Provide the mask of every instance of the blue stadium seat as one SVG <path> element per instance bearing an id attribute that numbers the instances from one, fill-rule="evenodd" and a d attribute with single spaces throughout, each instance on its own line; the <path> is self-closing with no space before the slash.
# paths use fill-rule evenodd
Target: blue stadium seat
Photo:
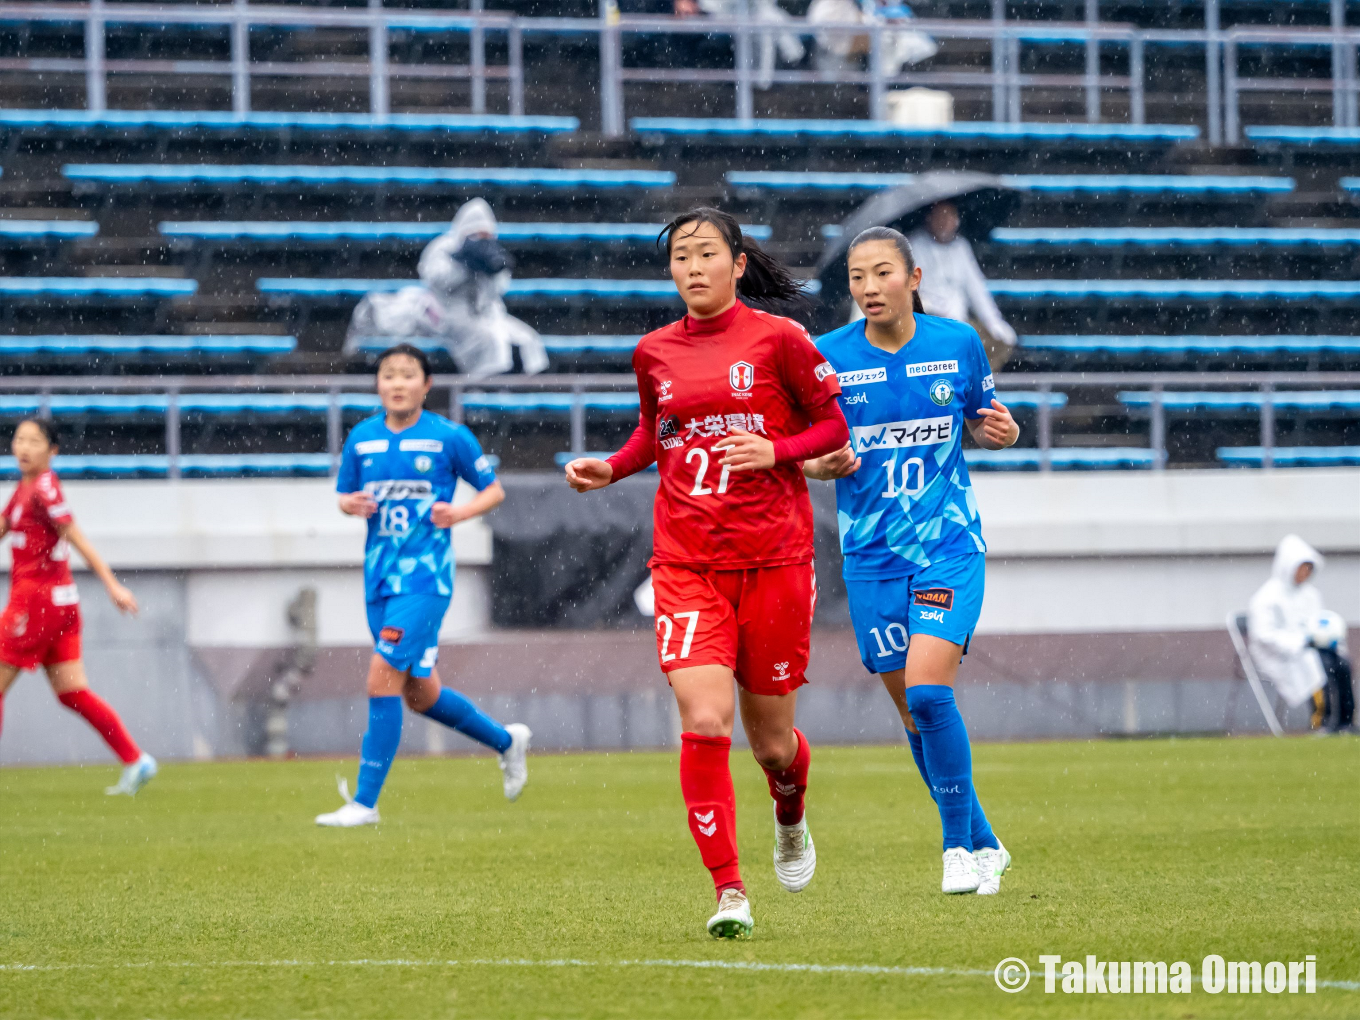
<path id="1" fill-rule="evenodd" d="M 988 287 L 995 296 L 1020 299 L 1051 298 L 1083 299 L 1096 298 L 1126 298 L 1214 300 L 1228 298 L 1244 300 L 1299 300 L 1314 299 L 1345 300 L 1360 297 L 1360 281 L 1216 280 L 1050 280 L 991 280 Z"/>
<path id="2" fill-rule="evenodd" d="M 179 459 L 180 473 L 187 477 L 325 476 L 332 470 L 331 456 L 325 453 L 279 454 L 258 453 L 254 454 L 184 454 Z M 53 469 L 63 478 L 87 477 L 102 478 L 166 477 L 169 472 L 169 457 L 163 454 L 117 455 L 58 455 L 53 458 Z M 15 458 L 3 455 L 0 459 L 0 478 L 14 479 L 19 474 Z"/>
<path id="3" fill-rule="evenodd" d="M 1240 175 L 1030 174 L 1026 175 L 1002 175 L 1002 180 L 1011 187 L 1030 192 L 1049 194 L 1131 195 L 1138 194 L 1182 194 L 1187 195 L 1281 193 L 1293 191 L 1295 184 L 1293 178 Z M 817 190 L 844 191 L 884 189 L 911 183 L 917 175 L 908 173 L 785 171 L 748 172 L 728 171 L 725 176 L 732 187 L 767 190 Z"/>
<path id="4" fill-rule="evenodd" d="M 1215 354 L 1246 353 L 1323 353 L 1360 354 L 1360 336 L 1218 336 L 1210 335 L 1174 336 L 1028 335 L 1020 337 L 1020 345 L 1027 350 L 1049 350 L 1073 353 L 1145 354 L 1154 353 Z"/>
<path id="5" fill-rule="evenodd" d="M 1277 126 L 1249 126 L 1244 129 L 1244 133 L 1251 142 L 1284 143 L 1299 145 L 1339 145 L 1346 146 L 1360 144 L 1360 129 L 1354 128 L 1325 127 Z"/>
<path id="6" fill-rule="evenodd" d="M 76 220 L 52 220 L 0 219 L 0 242 L 36 239 L 68 239 L 92 237 L 98 234 L 100 226 L 96 222 Z"/>
<path id="7" fill-rule="evenodd" d="M 1273 447 L 1272 452 L 1272 462 L 1275 467 L 1291 467 L 1360 466 L 1360 446 L 1310 446 L 1306 447 Z M 1218 459 L 1229 466 L 1260 467 L 1264 464 L 1264 450 L 1258 446 L 1244 447 L 1219 447 L 1216 452 Z"/>
<path id="8" fill-rule="evenodd" d="M 1226 228 L 1130 227 L 1104 228 L 1077 227 L 1065 228 L 1002 228 L 992 230 L 991 241 L 1002 244 L 1059 245 L 1070 247 L 1080 245 L 1116 246 L 1122 245 L 1165 246 L 1224 246 L 1247 245 L 1297 246 L 1360 246 L 1360 229 L 1307 229 L 1230 227 Z"/>
<path id="9" fill-rule="evenodd" d="M 339 240 L 424 242 L 433 239 L 449 229 L 449 222 L 325 222 L 291 221 L 189 221 L 185 222 L 161 222 L 159 232 L 164 236 L 189 239 L 264 242 L 276 241 L 290 243 L 298 241 L 330 242 Z M 508 242 L 576 242 L 585 241 L 654 243 L 663 224 L 499 222 L 498 239 Z M 773 232 L 768 225 L 743 225 L 743 233 L 758 240 L 767 240 Z"/>
<path id="10" fill-rule="evenodd" d="M 1142 469 L 1155 467 L 1156 455 L 1151 449 L 1138 447 L 1111 447 L 1107 448 L 1054 448 L 1050 450 L 1050 466 L 1056 470 Z M 970 449 L 963 451 L 970 470 L 1038 470 L 1042 460 L 1039 449 L 1012 447 L 997 451 Z"/>
<path id="11" fill-rule="evenodd" d="M 1010 408 L 1036 408 L 1044 404 L 1055 409 L 1065 407 L 1068 402 L 1068 395 L 1058 392 L 1024 391 L 996 392 L 996 399 Z"/>
<path id="12" fill-rule="evenodd" d="M 0 277 L 0 294 L 12 300 L 22 298 L 36 298 L 44 300 L 91 300 L 166 298 L 194 295 L 198 286 L 195 280 L 153 277 Z"/>
<path id="13" fill-rule="evenodd" d="M 0 109 L 0 128 L 40 128 L 44 127 L 116 129 L 145 128 L 171 130 L 268 130 L 291 129 L 330 131 L 454 133 L 558 134 L 577 131 L 580 121 L 574 117 L 437 114 L 392 114 L 382 117 L 359 113 L 323 113 L 255 112 L 245 114 L 217 111 L 117 110 L 98 112 L 72 109 L 56 110 L 32 110 Z"/>
<path id="14" fill-rule="evenodd" d="M 1349 192 L 1360 192 L 1360 177 L 1342 177 L 1338 183 L 1342 190 Z"/>
<path id="15" fill-rule="evenodd" d="M 178 357 L 267 356 L 293 353 L 297 340 L 291 336 L 257 335 L 21 335 L 0 337 L 0 361 L 45 359 L 62 357 L 87 359 L 91 355 Z"/>
<path id="16" fill-rule="evenodd" d="M 554 455 L 554 463 L 561 470 L 572 460 L 582 457 L 605 459 L 613 455 L 614 451 L 590 451 L 582 453 L 559 452 Z M 655 473 L 657 469 L 656 464 L 652 463 L 644 471 Z"/>
<path id="17" fill-rule="evenodd" d="M 635 349 L 640 336 L 557 336 L 542 336 L 545 347 L 550 354 L 597 353 L 624 353 L 631 354 Z"/>
<path id="18" fill-rule="evenodd" d="M 574 394 L 561 392 L 513 392 L 507 393 L 474 392 L 463 394 L 462 405 L 465 410 L 491 411 L 519 415 L 541 412 L 568 413 L 574 404 Z M 609 412 L 636 412 L 639 406 L 639 399 L 636 392 L 592 392 L 581 394 L 585 409 Z"/>
<path id="19" fill-rule="evenodd" d="M 511 281 L 506 297 L 603 297 L 679 301 L 673 282 L 665 280 L 539 278 L 522 278 Z M 260 278 L 255 283 L 261 293 L 278 296 L 324 298 L 358 298 L 371 291 L 390 291 L 418 283 L 414 280 L 333 279 L 308 278 Z"/>
<path id="20" fill-rule="evenodd" d="M 890 141 L 910 137 L 944 140 L 991 139 L 1014 141 L 1066 141 L 1089 142 L 1094 140 L 1175 142 L 1195 140 L 1200 130 L 1193 125 L 1131 125 L 1121 124 L 960 122 L 945 126 L 911 126 L 879 121 L 823 119 L 768 119 L 748 120 L 716 118 L 638 117 L 631 120 L 632 131 L 646 135 L 692 137 L 715 136 L 760 138 L 839 137 L 878 138 Z"/>
<path id="21" fill-rule="evenodd" d="M 1255 410 L 1265 405 L 1265 395 L 1258 391 L 1225 392 L 1221 391 L 1167 391 L 1162 394 L 1162 405 L 1169 410 L 1196 412 L 1201 411 L 1224 411 Z M 1270 402 L 1276 409 L 1325 411 L 1334 410 L 1360 411 L 1360 390 L 1327 390 L 1321 391 L 1273 391 Z M 1152 396 L 1149 392 L 1119 392 L 1120 402 L 1130 407 L 1146 407 L 1152 404 Z"/>
<path id="22" fill-rule="evenodd" d="M 329 406 L 329 394 L 319 393 L 182 393 L 177 403 L 183 413 L 234 415 L 245 414 L 272 415 L 325 414 Z M 169 406 L 169 396 L 164 393 L 134 394 L 77 394 L 57 393 L 49 396 L 47 403 L 52 417 L 97 416 L 128 416 L 144 414 L 164 414 Z M 43 404 L 39 394 L 0 394 L 0 417 L 12 417 L 37 413 Z M 345 392 L 339 395 L 339 405 L 344 411 L 375 412 L 381 405 L 376 394 Z"/>
<path id="23" fill-rule="evenodd" d="M 258 164 L 254 165 L 214 164 L 72 164 L 62 167 L 63 174 L 72 181 L 85 183 L 182 186 L 192 184 L 252 187 L 275 186 L 338 186 L 346 188 L 393 185 L 410 186 L 448 185 L 486 187 L 545 188 L 617 187 L 666 188 L 675 184 L 675 174 L 669 171 L 526 168 L 428 167 Z"/>

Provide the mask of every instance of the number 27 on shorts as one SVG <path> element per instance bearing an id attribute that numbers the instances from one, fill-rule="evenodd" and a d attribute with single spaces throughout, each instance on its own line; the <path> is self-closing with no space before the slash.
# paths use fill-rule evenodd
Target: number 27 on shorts
<path id="1" fill-rule="evenodd" d="M 700 611 L 690 611 L 656 616 L 656 627 L 660 642 L 660 657 L 662 665 L 677 658 L 684 659 L 689 657 L 693 639 L 697 628 Z M 675 635 L 675 625 L 671 616 L 677 621 L 686 620 L 686 626 L 678 655 L 670 650 L 670 644 Z"/>

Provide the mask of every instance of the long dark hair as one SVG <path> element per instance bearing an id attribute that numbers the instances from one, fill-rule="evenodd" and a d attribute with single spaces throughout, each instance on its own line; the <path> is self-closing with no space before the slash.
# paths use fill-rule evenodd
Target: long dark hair
<path id="1" fill-rule="evenodd" d="M 700 206 L 673 218 L 658 235 L 657 244 L 669 257 L 678 232 L 683 227 L 708 223 L 716 228 L 731 252 L 733 259 L 742 254 L 747 256 L 745 272 L 737 282 L 737 294 L 748 305 L 800 320 L 810 316 L 812 304 L 799 281 L 789 269 L 752 239 L 744 235 L 736 219 L 729 214 L 713 207 Z"/>
<path id="2" fill-rule="evenodd" d="M 916 267 L 914 255 L 907 237 L 896 229 L 884 226 L 874 226 L 864 230 L 855 236 L 847 250 L 847 260 L 850 252 L 862 244 L 874 241 L 887 241 L 895 245 L 903 259 L 908 277 Z M 918 290 L 912 290 L 912 304 L 914 312 L 924 314 L 924 310 Z"/>
<path id="3" fill-rule="evenodd" d="M 52 420 L 38 417 L 28 417 L 21 420 L 16 427 L 16 433 L 19 426 L 28 423 L 34 424 L 44 436 L 49 446 L 56 449 L 59 445 L 59 434 L 57 426 Z"/>

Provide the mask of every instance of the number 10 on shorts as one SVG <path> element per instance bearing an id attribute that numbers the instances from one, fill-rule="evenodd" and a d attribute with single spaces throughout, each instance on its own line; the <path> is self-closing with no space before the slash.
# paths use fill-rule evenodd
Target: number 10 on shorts
<path id="1" fill-rule="evenodd" d="M 687 620 L 680 651 L 678 655 L 669 651 L 669 646 L 674 634 L 675 625 L 669 615 L 659 615 L 656 619 L 656 630 L 661 639 L 660 654 L 662 665 L 677 658 L 683 659 L 688 658 L 700 614 L 699 610 L 672 614 L 676 620 Z"/>

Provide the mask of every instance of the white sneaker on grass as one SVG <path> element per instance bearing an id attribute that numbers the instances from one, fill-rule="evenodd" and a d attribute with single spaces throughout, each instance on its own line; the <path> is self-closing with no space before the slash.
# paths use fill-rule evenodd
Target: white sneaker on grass
<path id="1" fill-rule="evenodd" d="M 153 756 L 143 752 L 137 760 L 124 767 L 118 783 L 105 789 L 106 795 L 124 795 L 133 796 L 158 773 L 158 765 Z"/>
<path id="2" fill-rule="evenodd" d="M 353 800 L 349 793 L 347 780 L 338 778 L 338 789 L 345 802 L 340 808 L 335 811 L 316 816 L 315 821 L 317 825 L 328 827 L 355 827 L 363 825 L 380 823 L 380 815 L 375 807 L 368 807 Z"/>
<path id="3" fill-rule="evenodd" d="M 525 724 L 513 723 L 504 727 L 511 737 L 511 744 L 499 757 L 499 766 L 503 773 L 504 796 L 510 801 L 515 801 L 522 791 L 527 781 L 527 754 L 532 734 Z"/>
<path id="4" fill-rule="evenodd" d="M 718 904 L 718 911 L 707 922 L 708 933 L 715 939 L 731 939 L 750 938 L 753 928 L 753 922 L 749 902 L 745 894 L 736 888 L 729 888 L 723 892 Z"/>
<path id="5" fill-rule="evenodd" d="M 776 840 L 773 857 L 776 876 L 786 890 L 793 893 L 802 891 L 812 880 L 816 865 L 815 847 L 808 828 L 805 815 L 797 824 L 788 826 L 780 824 L 776 816 L 775 828 Z"/>
<path id="6" fill-rule="evenodd" d="M 978 890 L 981 878 L 976 860 L 973 853 L 961 847 L 953 847 L 943 852 L 943 865 L 942 892 L 946 894 L 956 894 L 973 893 Z"/>
<path id="7" fill-rule="evenodd" d="M 978 895 L 994 895 L 999 892 L 1002 875 L 1010 868 L 1011 856 L 998 839 L 998 847 L 977 849 L 974 854 L 981 880 L 976 891 Z"/>

